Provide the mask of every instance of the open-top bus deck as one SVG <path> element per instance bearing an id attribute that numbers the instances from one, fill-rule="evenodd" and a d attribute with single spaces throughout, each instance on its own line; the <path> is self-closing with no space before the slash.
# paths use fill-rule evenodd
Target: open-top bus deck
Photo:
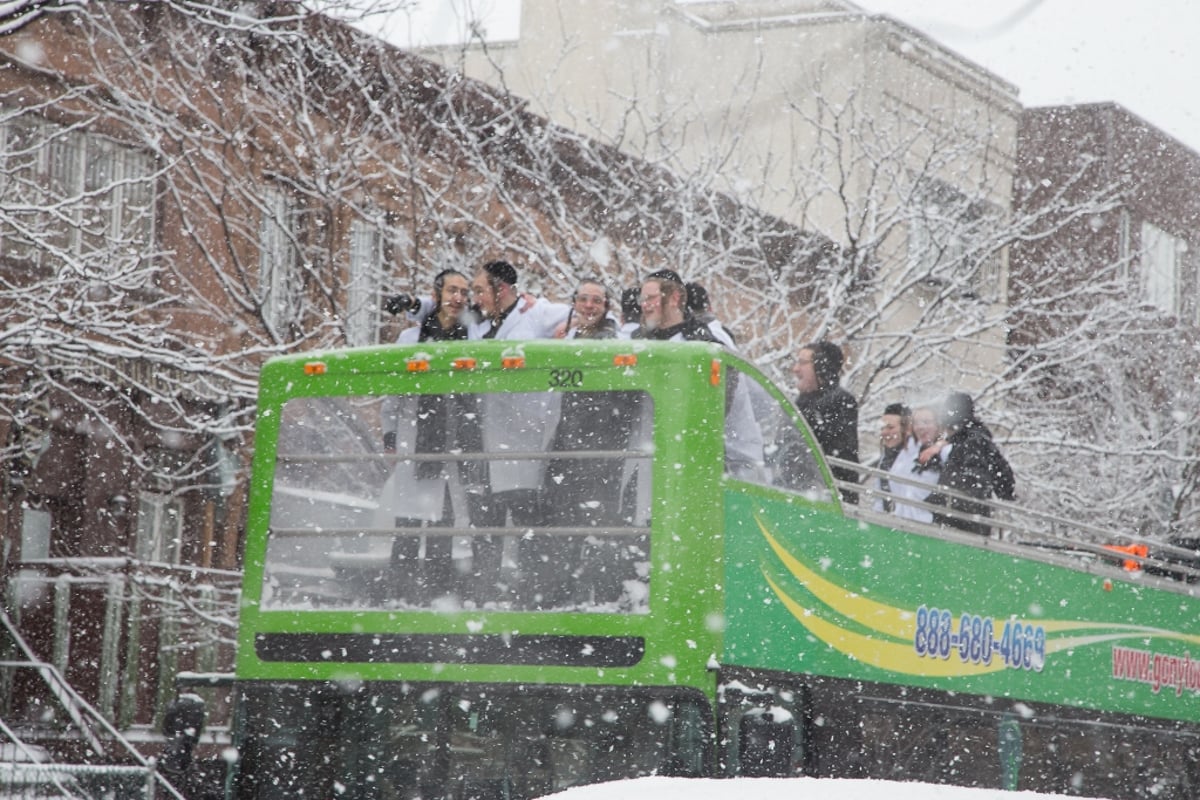
<path id="1" fill-rule="evenodd" d="M 895 518 L 874 510 L 869 480 L 856 506 L 842 504 L 828 467 L 789 400 L 751 365 L 712 344 L 571 341 L 474 341 L 312 353 L 275 359 L 262 372 L 237 663 L 239 760 L 231 787 L 237 798 L 531 798 L 572 785 L 642 775 L 799 775 L 907 779 L 1122 798 L 1192 798 L 1200 794 L 1200 662 L 1189 655 L 1200 641 L 1200 610 L 1191 569 L 1174 561 L 1106 551 L 1101 531 L 1069 531 L 1070 523 L 997 503 L 990 538 L 920 523 L 899 529 Z"/>

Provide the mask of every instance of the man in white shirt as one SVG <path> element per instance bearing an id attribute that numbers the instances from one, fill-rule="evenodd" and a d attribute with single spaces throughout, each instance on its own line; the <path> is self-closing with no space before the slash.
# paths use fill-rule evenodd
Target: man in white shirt
<path id="1" fill-rule="evenodd" d="M 677 273 L 667 268 L 651 273 L 643 282 L 640 300 L 642 311 L 642 326 L 633 338 L 667 341 L 695 341 L 722 344 L 708 326 L 687 312 L 685 284 Z M 761 429 L 754 415 L 746 382 L 738 379 L 737 373 L 732 373 L 727 381 L 725 446 L 727 471 L 751 480 L 760 474 L 764 459 Z"/>
<path id="2" fill-rule="evenodd" d="M 662 269 L 650 274 L 643 282 L 639 300 L 642 313 L 641 328 L 633 334 L 633 338 L 638 338 L 665 341 L 701 341 L 719 343 L 706 324 L 687 314 L 686 306 L 686 293 L 683 282 L 674 270 Z"/>
<path id="3" fill-rule="evenodd" d="M 558 325 L 564 321 L 570 312 L 569 304 L 551 302 L 539 297 L 526 307 L 521 306 L 522 297 L 517 288 L 517 270 L 509 262 L 498 260 L 487 263 L 476 272 L 472 284 L 473 297 L 481 312 L 481 320 L 472 326 L 471 338 L 519 339 L 552 338 Z"/>
<path id="4" fill-rule="evenodd" d="M 476 314 L 468 330 L 470 339 L 494 338 L 510 339 L 553 338 L 556 329 L 568 316 L 572 306 L 522 294 L 517 289 L 517 269 L 505 261 L 493 261 L 486 264 L 475 273 L 471 286 Z M 384 309 L 393 314 L 405 313 L 410 321 L 421 325 L 435 306 L 430 299 L 403 294 L 399 294 L 385 300 Z"/>
<path id="5" fill-rule="evenodd" d="M 526 307 L 517 288 L 517 270 L 507 261 L 491 261 L 477 271 L 472 282 L 473 298 L 480 311 L 480 320 L 470 327 L 469 338 L 511 340 L 552 338 L 556 328 L 567 319 L 571 306 L 538 299 Z M 557 421 L 559 397 L 551 392 L 518 394 L 484 394 L 482 408 L 484 448 L 486 452 L 544 452 Z M 539 500 L 546 462 L 543 458 L 489 462 L 489 491 L 478 518 L 482 527 L 539 527 L 543 523 Z M 516 536 L 475 538 L 474 569 L 482 598 L 495 597 L 502 600 L 514 587 L 502 564 L 515 556 Z"/>

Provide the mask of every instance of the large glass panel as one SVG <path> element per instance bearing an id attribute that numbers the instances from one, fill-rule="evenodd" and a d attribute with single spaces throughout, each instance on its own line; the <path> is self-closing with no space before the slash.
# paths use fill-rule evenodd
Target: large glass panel
<path id="1" fill-rule="evenodd" d="M 732 367 L 727 372 L 725 426 L 725 464 L 727 473 L 744 480 L 763 482 L 766 478 L 766 470 L 762 427 L 754 408 L 753 395 L 761 389 L 755 382 Z"/>
<path id="2" fill-rule="evenodd" d="M 649 523 L 653 404 L 645 392 L 608 392 L 418 395 L 377 398 L 300 398 L 286 404 L 281 422 L 263 600 L 264 608 L 339 607 L 556 610 L 644 614 L 648 609 Z"/>
<path id="3" fill-rule="evenodd" d="M 730 477 L 794 491 L 816 500 L 832 500 L 820 470 L 817 459 L 789 409 L 752 376 L 730 369 L 728 379 L 732 387 L 727 393 L 725 446 L 726 450 L 726 472 Z"/>
<path id="4" fill-rule="evenodd" d="M 150 155 L 130 148 L 122 148 L 123 182 L 117 194 L 119 199 L 117 204 L 119 225 L 117 237 L 126 253 L 145 253 L 149 251 L 153 240 L 154 210 L 154 160 Z"/>
<path id="5" fill-rule="evenodd" d="M 43 144 L 46 136 L 47 125 L 34 116 L 6 116 L 3 123 L 4 150 L 0 162 L 4 165 L 0 171 L 0 203 L 4 204 L 0 216 L 0 251 L 5 259 L 32 261 L 39 257 L 39 249 L 35 246 L 44 214 L 47 149 Z"/>
<path id="6" fill-rule="evenodd" d="M 79 227 L 83 206 L 81 199 L 83 189 L 84 157 L 86 150 L 86 140 L 83 133 L 55 128 L 46 128 L 48 132 L 53 131 L 49 144 L 49 190 L 47 198 L 58 206 L 52 217 L 46 219 L 45 240 L 52 248 L 75 252 L 79 238 Z"/>
<path id="7" fill-rule="evenodd" d="M 291 322 L 297 311 L 299 287 L 296 239 L 298 224 L 297 206 L 288 195 L 277 189 L 271 188 L 264 191 L 263 208 L 259 231 L 260 259 L 260 289 L 264 315 L 271 326 L 277 328 Z"/>
<path id="8" fill-rule="evenodd" d="M 1141 228 L 1141 261 L 1145 301 L 1166 314 L 1175 314 L 1179 312 L 1180 288 L 1179 253 L 1185 249 L 1182 245 L 1182 240 L 1148 222 L 1143 222 Z"/>
<path id="9" fill-rule="evenodd" d="M 88 207 L 82 218 L 81 233 L 84 253 L 105 250 L 113 231 L 114 186 L 118 178 L 121 151 L 114 142 L 95 136 L 82 140 L 80 144 L 86 148 L 83 189 L 89 198 Z"/>
<path id="10" fill-rule="evenodd" d="M 369 684 L 365 686 L 249 686 L 244 705 L 246 730 L 237 795 L 241 800 L 308 797 L 339 797 L 348 800 L 459 798 L 519 800 L 543 796 L 573 786 L 654 774 L 700 776 L 706 762 L 702 754 L 711 736 L 702 699 L 661 692 L 595 688 L 524 689 L 513 687 L 418 686 L 409 684 Z"/>

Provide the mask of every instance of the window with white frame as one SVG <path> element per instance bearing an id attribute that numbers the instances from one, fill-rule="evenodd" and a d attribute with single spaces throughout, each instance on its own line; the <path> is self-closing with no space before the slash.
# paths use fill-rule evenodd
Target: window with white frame
<path id="1" fill-rule="evenodd" d="M 144 252 L 148 246 L 149 223 L 153 220 L 151 183 L 143 178 L 152 172 L 153 164 L 148 154 L 125 147 L 108 140 L 95 139 L 87 143 L 83 191 L 105 199 L 86 216 L 81 227 L 84 251 L 97 251 L 115 247 L 124 252 Z"/>
<path id="2" fill-rule="evenodd" d="M 380 288 L 383 269 L 383 237 L 378 225 L 368 220 L 354 219 L 350 228 L 348 281 L 346 287 L 346 299 L 345 328 L 347 343 L 353 346 L 374 344 L 378 342 L 380 315 Z"/>
<path id="3" fill-rule="evenodd" d="M 137 522 L 135 557 L 142 561 L 175 564 L 181 561 L 182 529 L 182 504 L 178 499 L 166 494 L 143 492 L 139 495 Z"/>
<path id="4" fill-rule="evenodd" d="M 260 258 L 260 289 L 264 320 L 276 331 L 299 316 L 301 292 L 298 264 L 298 224 L 299 218 L 295 204 L 286 192 L 270 186 L 264 192 L 259 234 Z"/>
<path id="5" fill-rule="evenodd" d="M 20 542 L 20 556 L 23 561 L 49 558 L 50 550 L 50 540 L 52 519 L 50 511 L 23 504 L 22 508 Z"/>
<path id="6" fill-rule="evenodd" d="M 1166 314 L 1173 315 L 1179 314 L 1182 309 L 1182 257 L 1186 249 L 1185 241 L 1144 220 L 1141 224 L 1139 250 L 1142 293 L 1144 302 Z"/>
<path id="7" fill-rule="evenodd" d="M 0 109 L 0 212 L 0 250 L 7 260 L 52 266 L 68 256 L 92 257 L 90 261 L 100 267 L 116 264 L 122 256 L 140 258 L 152 251 L 154 235 L 154 161 L 153 156 L 105 136 L 58 125 L 31 115 Z"/>
<path id="8" fill-rule="evenodd" d="M 3 168 L 0 172 L 0 245 L 6 258 L 24 262 L 34 260 L 41 250 L 36 246 L 42 227 L 42 220 L 47 189 L 47 165 L 49 161 L 49 148 L 45 146 L 46 129 L 48 125 L 36 117 L 26 116 L 10 117 L 6 116 L 0 134 L 3 140 Z"/>

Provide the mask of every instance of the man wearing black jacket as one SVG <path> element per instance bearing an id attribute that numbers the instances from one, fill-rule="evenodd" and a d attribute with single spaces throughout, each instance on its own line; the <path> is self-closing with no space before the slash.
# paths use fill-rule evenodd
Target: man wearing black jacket
<path id="1" fill-rule="evenodd" d="M 796 404 L 826 456 L 859 463 L 858 436 L 858 401 L 839 382 L 844 356 L 838 346 L 824 339 L 808 345 L 801 349 L 793 367 L 799 393 Z M 859 476 L 855 470 L 834 466 L 831 471 L 837 480 L 856 484 Z M 843 502 L 857 503 L 857 493 L 842 489 Z"/>
<path id="2" fill-rule="evenodd" d="M 942 423 L 948 435 L 949 454 L 944 463 L 938 485 L 981 500 L 994 497 L 1011 502 L 1015 496 L 1015 481 L 1011 467 L 994 442 L 990 429 L 975 416 L 974 402 L 970 396 L 961 392 L 953 392 L 944 401 Z M 962 515 L 973 514 L 984 518 L 991 513 L 987 505 L 956 497 L 952 498 L 936 493 L 929 496 L 929 502 L 947 506 L 959 514 L 953 515 L 934 514 L 934 522 L 986 536 L 990 535 L 990 525 L 967 519 Z"/>

